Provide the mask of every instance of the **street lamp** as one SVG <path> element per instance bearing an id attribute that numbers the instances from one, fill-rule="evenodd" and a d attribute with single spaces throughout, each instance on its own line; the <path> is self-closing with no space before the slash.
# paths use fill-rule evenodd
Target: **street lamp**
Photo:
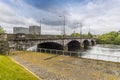
<path id="1" fill-rule="evenodd" d="M 79 24 L 80 30 L 80 37 L 82 37 L 82 30 L 83 24 L 81 23 L 76 23 Z"/>
<path id="2" fill-rule="evenodd" d="M 89 26 L 88 36 L 90 39 L 91 29 L 91 28 Z"/>
<path id="3" fill-rule="evenodd" d="M 66 17 L 64 16 L 60 16 L 58 17 L 63 17 L 63 23 L 64 21 L 63 26 L 63 38 L 64 38 L 66 31 L 65 33 L 65 29 L 66 21 L 65 22 Z"/>
<path id="4" fill-rule="evenodd" d="M 80 37 L 82 37 L 82 27 L 83 27 L 82 23 L 80 23 Z"/>
<path id="5" fill-rule="evenodd" d="M 39 35 L 41 35 L 42 24 L 42 20 L 44 20 L 44 18 L 42 19 L 40 19 L 40 30 Z"/>
<path id="6" fill-rule="evenodd" d="M 74 28 L 73 36 L 75 39 L 75 30 Z"/>
<path id="7" fill-rule="evenodd" d="M 65 16 L 64 15 L 62 16 L 58 16 L 63 18 L 63 23 L 64 21 L 63 26 L 63 47 L 64 45 L 63 50 L 66 50 L 66 45 L 65 47 L 64 43 L 65 31 L 65 27 L 66 23 L 65 20 Z"/>
<path id="8" fill-rule="evenodd" d="M 40 28 L 39 35 L 41 35 L 41 19 L 40 22 Z"/>

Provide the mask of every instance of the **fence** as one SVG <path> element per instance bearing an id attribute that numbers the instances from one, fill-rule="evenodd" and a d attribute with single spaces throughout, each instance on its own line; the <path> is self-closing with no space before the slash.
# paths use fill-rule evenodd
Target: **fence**
<path id="1" fill-rule="evenodd" d="M 80 52 L 79 50 L 79 52 L 75 51 L 65 51 L 61 50 L 49 49 L 42 48 L 38 48 L 36 51 L 44 53 L 58 54 L 61 55 L 72 56 L 76 57 L 85 58 L 91 59 L 102 60 L 114 62 L 120 62 L 120 56 L 107 55 L 103 54 L 85 54 L 84 52 Z"/>
<path id="2" fill-rule="evenodd" d="M 64 55 L 72 56 L 81 57 L 81 52 L 70 51 L 66 51 L 53 49 L 48 49 L 42 48 L 38 48 L 37 52 L 38 50 L 38 52 L 47 53 L 55 54 Z"/>

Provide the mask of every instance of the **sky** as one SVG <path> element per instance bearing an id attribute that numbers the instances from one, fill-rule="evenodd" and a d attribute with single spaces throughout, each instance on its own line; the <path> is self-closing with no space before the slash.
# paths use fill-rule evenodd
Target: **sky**
<path id="1" fill-rule="evenodd" d="M 120 30 L 120 0 L 0 0 L 0 24 L 7 33 L 13 33 L 13 27 L 24 27 L 29 28 L 30 25 L 40 25 L 40 22 L 41 20 L 42 34 L 62 34 L 63 32 L 64 16 L 65 18 L 65 28 L 66 34 L 70 34 L 74 32 L 74 31 L 79 33 L 80 31 L 80 27 L 82 27 L 82 33 L 88 33 L 88 31 L 89 31 L 94 34 L 101 34 L 106 33 L 110 31 L 116 31 Z"/>

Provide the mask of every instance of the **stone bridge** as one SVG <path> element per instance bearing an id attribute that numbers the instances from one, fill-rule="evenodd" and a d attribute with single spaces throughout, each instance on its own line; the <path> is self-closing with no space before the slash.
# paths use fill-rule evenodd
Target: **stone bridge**
<path id="1" fill-rule="evenodd" d="M 30 39 L 26 38 L 19 38 L 15 39 L 12 39 L 8 40 L 9 44 L 9 47 L 13 48 L 11 49 L 21 50 L 25 50 L 36 45 L 37 45 L 37 48 L 42 48 L 53 49 L 62 50 L 73 51 L 80 50 L 82 48 L 86 49 L 87 48 L 89 47 L 87 46 L 92 46 L 96 44 L 96 39 L 92 38 L 66 38 L 60 39 L 62 38 L 48 39 L 42 39 L 36 38 L 38 39 L 28 38 Z"/>

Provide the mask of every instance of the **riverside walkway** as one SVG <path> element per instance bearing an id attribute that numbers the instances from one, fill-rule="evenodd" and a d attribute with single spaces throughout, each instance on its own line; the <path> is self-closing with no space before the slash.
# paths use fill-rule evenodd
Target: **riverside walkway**
<path id="1" fill-rule="evenodd" d="M 14 55 L 11 55 L 12 58 L 19 62 L 34 73 L 38 76 L 44 80 L 119 80 L 120 78 L 120 64 L 118 63 L 107 62 L 94 60 L 87 59 L 75 58 L 67 56 L 51 54 L 46 54 L 35 52 L 16 51 L 11 53 Z"/>

